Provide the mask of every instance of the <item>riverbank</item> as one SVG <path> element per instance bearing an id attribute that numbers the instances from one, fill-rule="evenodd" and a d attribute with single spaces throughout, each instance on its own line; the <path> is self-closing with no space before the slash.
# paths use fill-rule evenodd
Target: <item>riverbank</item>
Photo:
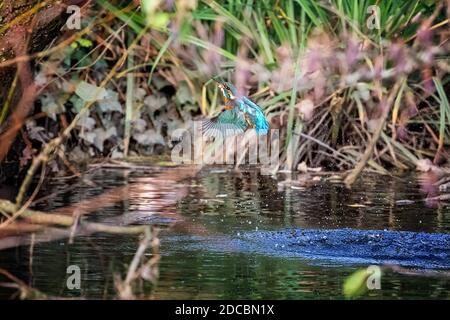
<path id="1" fill-rule="evenodd" d="M 274 8 L 267 3 L 199 1 L 195 6 L 184 4 L 176 8 L 163 5 L 148 9 L 144 3 L 142 10 L 132 4 L 122 8 L 103 0 L 94 5 L 84 7 L 80 30 L 66 30 L 70 40 L 38 53 L 34 73 L 22 76 L 32 78 L 39 89 L 34 97 L 22 95 L 35 103 L 30 105 L 20 133 L 16 139 L 11 130 L 14 108 L 9 108 L 11 95 L 3 97 L 2 141 L 16 140 L 8 158 L 2 158 L 1 179 L 9 175 L 22 180 L 34 159 L 36 163 L 29 174 L 36 175 L 38 166 L 46 164 L 50 169 L 46 172 L 68 171 L 73 174 L 82 170 L 80 164 L 93 157 L 118 158 L 170 153 L 174 131 L 192 126 L 192 121 L 216 115 L 223 105 L 218 89 L 211 81 L 212 77 L 220 75 L 234 82 L 240 92 L 246 94 L 263 108 L 272 128 L 280 132 L 280 170 L 297 170 L 306 167 L 337 171 L 353 170 L 347 181 L 350 186 L 364 168 L 381 173 L 409 170 L 426 166 L 448 166 L 450 136 L 449 78 L 448 17 L 444 2 L 379 5 L 377 12 L 368 10 L 369 4 L 344 6 L 339 0 L 327 5 L 302 2 L 277 1 Z M 15 60 L 2 62 L 1 68 L 12 66 Z M 17 85 L 9 84 L 12 93 Z"/>

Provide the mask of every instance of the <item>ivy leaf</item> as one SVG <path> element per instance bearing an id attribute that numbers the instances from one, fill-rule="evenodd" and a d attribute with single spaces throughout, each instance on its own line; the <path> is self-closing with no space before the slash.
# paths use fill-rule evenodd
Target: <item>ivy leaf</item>
<path id="1" fill-rule="evenodd" d="M 142 101 L 144 98 L 146 94 L 146 91 L 142 88 L 136 88 L 135 92 L 134 93 L 134 100 L 137 101 Z"/>
<path id="2" fill-rule="evenodd" d="M 195 99 L 194 99 L 192 94 L 188 86 L 183 82 L 181 82 L 180 86 L 177 91 L 176 96 L 176 98 L 179 104 L 185 104 L 191 102 L 191 103 L 195 103 Z"/>
<path id="3" fill-rule="evenodd" d="M 94 144 L 96 133 L 83 130 L 81 132 L 80 130 L 79 137 L 80 137 L 84 140 L 88 142 L 90 143 L 88 144 Z"/>
<path id="4" fill-rule="evenodd" d="M 152 113 L 157 110 L 166 105 L 167 103 L 167 99 L 164 97 L 159 97 L 155 95 L 149 95 L 144 99 L 144 103 L 148 108 L 148 110 Z"/>
<path id="5" fill-rule="evenodd" d="M 154 75 L 152 78 L 152 84 L 157 88 L 155 89 L 160 90 L 165 87 L 170 85 L 170 84 L 166 79 L 161 77 L 157 75 Z"/>
<path id="6" fill-rule="evenodd" d="M 93 44 L 91 40 L 83 38 L 78 39 L 78 43 L 81 47 L 88 48 L 92 46 Z"/>
<path id="7" fill-rule="evenodd" d="M 105 140 L 109 139 L 110 137 L 114 136 L 118 133 L 117 132 L 115 127 L 112 127 L 106 130 L 102 128 L 98 128 L 93 131 L 94 135 L 93 145 L 101 152 L 103 152 L 103 147 Z"/>
<path id="8" fill-rule="evenodd" d="M 133 122 L 133 129 L 137 132 L 141 133 L 142 132 L 146 129 L 147 125 L 146 121 L 142 119 L 137 119 L 137 120 Z"/>
<path id="9" fill-rule="evenodd" d="M 165 145 L 165 143 L 164 139 L 161 134 L 157 132 L 153 129 L 149 129 L 142 133 L 137 133 L 133 134 L 133 138 L 140 144 L 146 146 L 158 144 Z"/>
<path id="10" fill-rule="evenodd" d="M 71 102 L 72 102 L 73 107 L 78 114 L 84 106 L 85 104 L 85 102 L 76 95 L 74 95 L 68 100 Z"/>
<path id="11" fill-rule="evenodd" d="M 109 112 L 116 111 L 122 113 L 123 113 L 123 109 L 122 106 L 119 101 L 119 97 L 118 93 L 111 90 L 106 90 L 106 96 L 102 99 L 97 102 L 99 108 L 101 112 Z"/>
<path id="12" fill-rule="evenodd" d="M 58 114 L 64 111 L 56 102 L 53 96 L 44 95 L 40 97 L 41 104 L 42 106 L 41 108 L 43 112 L 47 113 L 47 115 L 51 118 L 56 121 L 56 114 Z"/>
<path id="13" fill-rule="evenodd" d="M 83 100 L 87 102 L 92 102 L 105 99 L 108 95 L 108 91 L 104 88 L 98 87 L 89 83 L 85 81 L 80 81 L 82 82 L 79 82 L 76 88 L 75 93 Z"/>
<path id="14" fill-rule="evenodd" d="M 77 125 L 82 128 L 86 129 L 88 131 L 92 131 L 92 130 L 95 126 L 96 123 L 94 119 L 90 117 L 86 114 L 87 115 L 83 115 L 78 121 Z"/>

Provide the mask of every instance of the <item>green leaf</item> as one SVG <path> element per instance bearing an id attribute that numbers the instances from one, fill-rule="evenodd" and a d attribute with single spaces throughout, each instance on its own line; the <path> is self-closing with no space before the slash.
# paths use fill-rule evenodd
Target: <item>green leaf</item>
<path id="1" fill-rule="evenodd" d="M 144 104 L 148 107 L 148 111 L 152 113 L 155 111 L 159 109 L 167 104 L 167 100 L 166 97 L 153 95 L 148 95 L 144 100 Z"/>
<path id="2" fill-rule="evenodd" d="M 92 41 L 88 39 L 81 38 L 77 40 L 78 43 L 81 47 L 88 48 L 92 46 L 93 45 Z"/>
<path id="3" fill-rule="evenodd" d="M 94 131 L 95 135 L 93 144 L 99 149 L 99 151 L 103 152 L 103 147 L 105 140 L 117 135 L 117 132 L 115 127 L 111 127 L 106 130 L 102 128 L 96 128 Z"/>
<path id="4" fill-rule="evenodd" d="M 186 82 L 181 82 L 178 91 L 177 89 L 176 98 L 178 103 L 181 104 L 185 104 L 189 102 L 195 102 L 195 100 L 187 84 L 184 83 Z"/>
<path id="5" fill-rule="evenodd" d="M 118 93 L 111 90 L 106 90 L 107 94 L 104 99 L 99 100 L 97 103 L 99 108 L 101 112 L 109 112 L 116 111 L 122 113 L 123 113 L 123 109 L 122 106 L 119 101 L 119 97 Z"/>
<path id="6" fill-rule="evenodd" d="M 157 132 L 153 129 L 149 129 L 142 133 L 137 133 L 133 134 L 133 138 L 141 145 L 145 146 L 154 145 L 158 144 L 165 145 L 165 143 L 164 139 L 161 134 Z"/>
<path id="7" fill-rule="evenodd" d="M 157 29 L 161 29 L 166 27 L 169 21 L 170 16 L 169 15 L 168 13 L 163 12 L 159 12 L 155 14 L 151 18 L 150 17 L 148 22 L 150 26 L 155 28 Z"/>
<path id="8" fill-rule="evenodd" d="M 54 120 L 56 120 L 56 114 L 58 114 L 64 111 L 57 102 L 56 102 L 54 96 L 44 95 L 39 99 L 41 102 L 41 108 L 43 112 L 47 113 L 48 116 Z"/>
<path id="9" fill-rule="evenodd" d="M 76 88 L 75 93 L 83 100 L 87 102 L 91 102 L 104 99 L 108 96 L 107 90 L 103 88 L 90 84 L 89 83 L 85 81 L 80 81 L 82 82 L 79 82 Z"/>
<path id="10" fill-rule="evenodd" d="M 74 110 L 75 108 L 76 113 L 79 113 L 84 106 L 85 102 L 76 95 L 73 95 L 69 100 L 73 105 Z"/>
<path id="11" fill-rule="evenodd" d="M 87 114 L 81 116 L 77 123 L 77 126 L 86 130 L 87 131 L 92 131 L 94 128 L 96 124 L 95 119 L 94 119 Z M 83 129 L 82 131 L 84 131 Z"/>

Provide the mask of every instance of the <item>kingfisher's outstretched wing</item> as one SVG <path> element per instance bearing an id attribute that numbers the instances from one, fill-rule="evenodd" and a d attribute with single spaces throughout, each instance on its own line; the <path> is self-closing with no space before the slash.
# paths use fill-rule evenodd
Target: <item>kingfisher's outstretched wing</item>
<path id="1" fill-rule="evenodd" d="M 205 136 L 214 137 L 221 136 L 225 137 L 240 134 L 246 130 L 248 125 L 242 112 L 241 112 L 236 108 L 231 109 L 223 110 L 218 116 L 208 119 L 203 120 L 202 127 L 202 131 Z"/>

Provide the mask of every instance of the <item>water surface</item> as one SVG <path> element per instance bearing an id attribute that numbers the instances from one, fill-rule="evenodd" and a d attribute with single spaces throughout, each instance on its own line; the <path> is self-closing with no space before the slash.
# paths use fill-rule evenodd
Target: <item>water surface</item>
<path id="1" fill-rule="evenodd" d="M 426 200 L 438 192 L 429 180 L 412 176 L 400 177 L 364 176 L 351 191 L 340 183 L 324 176 L 319 180 L 309 176 L 291 176 L 283 173 L 276 178 L 258 175 L 256 170 L 243 173 L 221 168 L 201 171 L 198 176 L 170 186 L 161 195 L 182 189 L 183 198 L 175 203 L 155 210 L 154 201 L 146 191 L 130 193 L 129 199 L 91 214 L 88 218 L 93 221 L 125 221 L 140 224 L 157 224 L 161 229 L 161 260 L 159 264 L 160 277 L 156 287 L 144 283 L 143 291 L 157 299 L 343 299 L 342 286 L 345 278 L 357 269 L 368 266 L 360 263 L 342 263 L 338 261 L 314 262 L 308 259 L 227 247 L 227 241 L 233 241 L 246 233 L 282 230 L 291 228 L 322 229 L 341 229 L 406 231 L 450 234 L 450 205 Z M 36 244 L 31 255 L 29 246 L 3 250 L 0 256 L 0 267 L 6 269 L 32 286 L 50 295 L 95 298 L 112 298 L 115 294 L 113 274 L 124 275 L 139 243 L 137 236 L 96 234 L 76 238 L 70 245 L 67 239 Z M 156 173 L 147 171 L 113 170 L 98 169 L 87 177 L 92 181 L 88 184 L 75 180 L 55 179 L 49 182 L 41 192 L 41 196 L 55 193 L 54 197 L 40 203 L 38 208 L 48 211 L 87 199 L 118 186 L 145 182 Z M 448 299 L 450 295 L 450 279 L 447 272 L 435 272 L 421 268 L 412 268 L 402 272 L 386 269 L 381 280 L 381 290 L 371 290 L 363 298 L 439 298 Z M 81 290 L 69 290 L 66 286 L 66 267 L 74 264 L 80 266 L 82 273 Z M 224 239 L 222 249 L 196 245 L 204 238 Z M 12 290 L 0 288 L 0 297 L 11 297 Z"/>

